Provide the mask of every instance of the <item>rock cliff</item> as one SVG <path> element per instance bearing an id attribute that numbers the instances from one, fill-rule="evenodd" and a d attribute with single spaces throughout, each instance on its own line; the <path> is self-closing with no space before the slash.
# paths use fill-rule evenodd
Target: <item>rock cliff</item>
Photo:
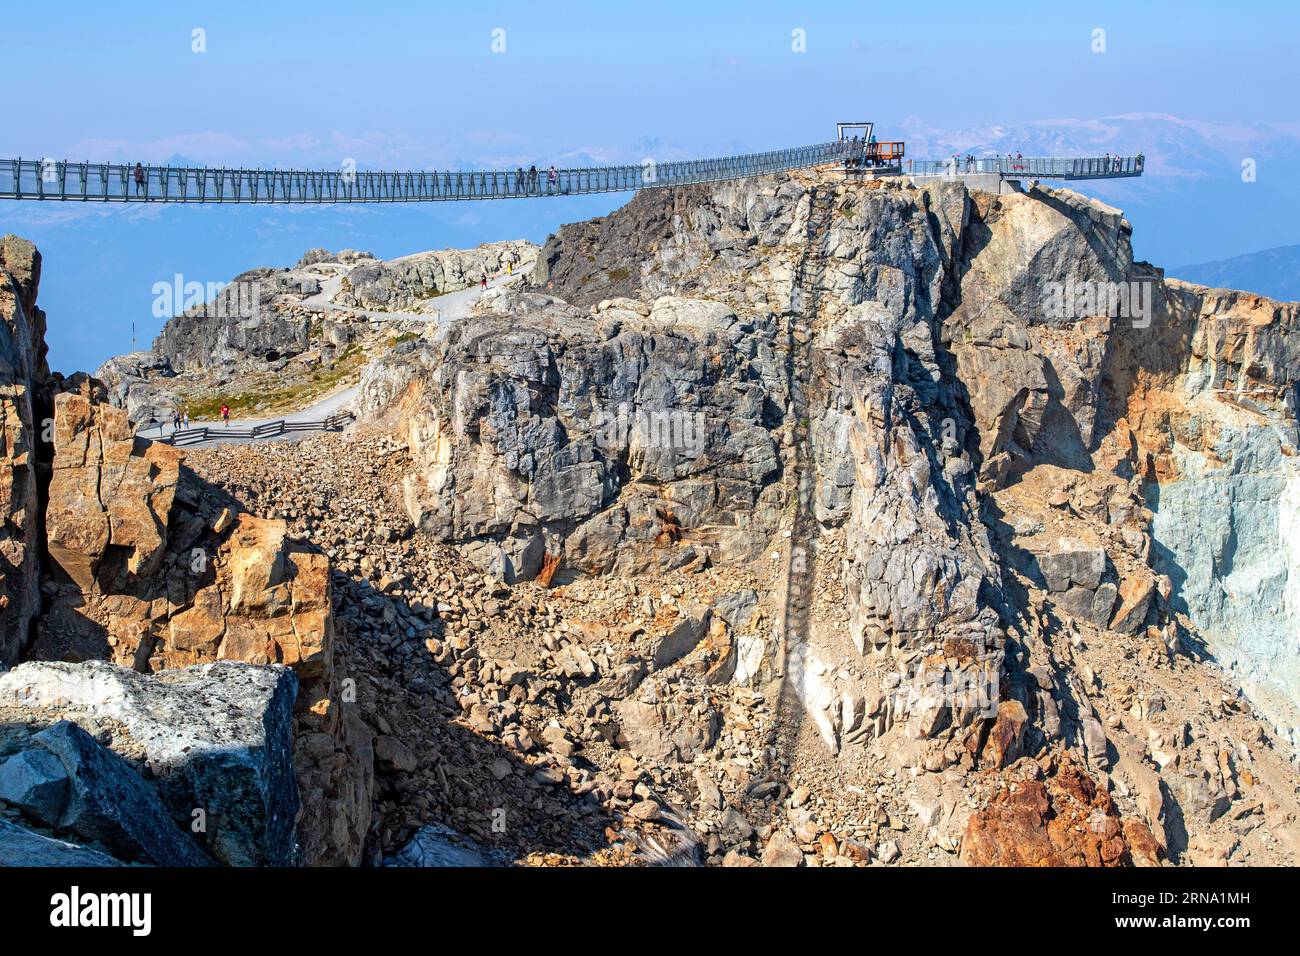
<path id="1" fill-rule="evenodd" d="M 563 227 L 538 254 L 530 278 L 487 290 L 462 319 L 424 324 L 362 355 L 350 434 L 177 454 L 141 441 L 93 380 L 50 383 L 49 490 L 35 502 L 49 568 L 27 617 L 28 657 L 146 673 L 159 685 L 226 666 L 297 677 L 293 725 L 300 859 L 317 863 L 470 861 L 759 864 L 1116 865 L 1292 863 L 1299 858 L 1294 649 L 1296 306 L 1178 282 L 1132 257 L 1130 224 L 1116 208 L 1044 186 L 995 197 L 952 182 L 859 181 L 822 171 L 640 193 L 610 217 Z M 331 333 L 315 320 L 333 309 L 404 311 L 529 251 L 506 245 L 385 262 L 315 249 L 275 284 L 276 319 L 308 330 L 175 323 L 164 367 L 192 365 L 204 342 L 291 376 Z M 166 826 L 137 832 L 93 813 L 79 830 L 59 801 L 58 747 L 34 737 L 81 715 L 68 702 L 12 748 L 14 800 L 30 833 L 0 832 L 24 853 L 140 859 L 177 852 Z M 147 357 L 114 364 L 113 403 L 165 376 Z M 112 759 L 96 755 L 104 775 L 138 791 Z M 15 492 L 10 526 L 21 531 L 28 501 Z M 276 812 L 245 831 L 278 835 Z"/>
<path id="2" fill-rule="evenodd" d="M 1068 806 L 1100 807 L 1090 786 L 1112 795 L 1121 842 L 1102 850 L 1045 843 L 1021 859 L 1125 860 L 1241 858 L 1270 852 L 1240 821 L 1254 802 L 1294 820 L 1288 702 L 1295 651 L 1280 637 L 1290 624 L 1289 464 L 1294 451 L 1294 308 L 1255 297 L 1186 286 L 1131 258 L 1131 227 L 1118 209 L 1044 186 L 997 197 L 957 184 L 851 183 L 798 175 L 642 193 L 610 217 L 562 228 L 541 251 L 528 288 L 488 293 L 468 321 L 416 340 L 372 363 L 362 375 L 363 411 L 377 424 L 394 420 L 413 460 L 402 489 L 409 520 L 507 584 L 535 579 L 586 602 L 609 593 L 598 579 L 688 580 L 715 566 L 723 579 L 756 581 L 756 607 L 739 627 L 707 612 L 685 631 L 632 602 L 606 625 L 652 639 L 643 651 L 634 637 L 601 664 L 588 641 L 559 643 L 554 666 L 578 680 L 599 680 L 629 750 L 661 766 L 711 753 L 726 736 L 697 695 L 722 680 L 777 694 L 779 752 L 802 754 L 808 734 L 825 748 L 832 766 L 869 777 L 877 760 L 970 782 L 1065 745 L 1087 779 L 1046 766 L 1045 806 L 1028 814 L 1044 827 Z M 713 812 L 701 812 L 721 854 L 744 844 Z M 934 846 L 966 837 L 945 795 Z M 667 690 L 655 671 L 693 673 Z M 705 605 L 734 599 L 706 588 Z M 1015 830 L 989 824 L 978 839 Z"/>
<path id="3" fill-rule="evenodd" d="M 58 841 L 70 835 L 118 858 L 172 865 L 357 864 L 370 821 L 372 732 L 341 704 L 342 685 L 333 665 L 333 602 L 328 558 L 287 538 L 285 523 L 256 517 L 185 468 L 180 451 L 138 437 L 126 411 L 109 404 L 104 384 L 85 376 L 50 376 L 44 366 L 43 317 L 35 305 L 39 258 L 31 246 L 9 237 L 1 248 L 18 294 L 0 302 L 7 309 L 6 476 L 7 513 L 3 607 L 5 663 L 27 662 L 0 676 L 6 731 L 0 802 L 28 832 L 5 831 L 23 853 L 83 859 Z M 210 830 L 190 829 L 192 812 L 210 820 Z M 185 833 L 205 833 L 198 848 Z"/>

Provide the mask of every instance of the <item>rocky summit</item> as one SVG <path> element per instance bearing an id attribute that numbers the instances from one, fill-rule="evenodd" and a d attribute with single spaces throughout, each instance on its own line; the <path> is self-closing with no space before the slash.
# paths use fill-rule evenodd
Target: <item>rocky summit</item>
<path id="1" fill-rule="evenodd" d="M 1293 640 L 1300 611 L 1300 439 L 1296 426 L 1300 305 L 1184 283 L 1132 257 L 1131 226 L 1119 209 L 1044 185 L 994 196 L 955 181 L 867 180 L 825 170 L 641 192 L 609 217 L 564 226 L 541 247 L 513 241 L 381 261 L 364 252 L 311 250 L 291 269 L 254 268 L 209 302 L 177 311 L 151 350 L 110 359 L 95 376 L 51 374 L 44 360 L 39 253 L 16 236 L 0 241 L 0 515 L 0 861 L 55 865 L 1148 866 L 1295 864 L 1300 858 L 1300 653 Z M 247 419 L 343 408 L 354 416 L 343 432 L 308 428 L 270 440 L 150 441 L 173 412 L 225 404 Z"/>

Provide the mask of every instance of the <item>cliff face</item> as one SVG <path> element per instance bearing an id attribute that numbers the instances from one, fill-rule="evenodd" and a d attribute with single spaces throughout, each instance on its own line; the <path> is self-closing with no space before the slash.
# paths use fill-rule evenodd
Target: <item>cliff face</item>
<path id="1" fill-rule="evenodd" d="M 333 665 L 333 605 L 328 558 L 288 539 L 284 522 L 255 517 L 184 468 L 182 452 L 137 437 L 125 411 L 108 404 L 104 386 L 87 376 L 51 377 L 44 365 L 44 316 L 34 305 L 40 258 L 31 246 L 8 236 L 0 246 L 9 296 L 0 288 L 7 321 L 0 328 L 0 414 L 5 424 L 3 579 L 0 607 L 5 665 L 27 661 L 4 676 L 0 707 L 16 729 L 0 732 L 0 800 L 48 832 L 99 842 L 122 859 L 169 864 L 357 864 L 370 821 L 372 733 L 340 704 L 341 686 Z M 164 752 L 156 715 L 171 709 L 179 723 L 165 730 L 191 741 L 181 750 Z M 212 816 L 214 827 L 196 848 L 187 836 L 192 812 Z M 56 845 L 39 833 L 7 833 L 38 856 Z M 221 702 L 220 716 L 186 711 L 185 693 Z M 102 719 L 121 729 L 104 745 L 68 726 L 85 724 L 97 735 Z M 131 765 L 142 747 L 152 775 L 169 778 L 162 787 L 139 779 Z M 206 765 L 193 754 L 224 746 L 232 753 L 226 765 Z M 65 806 L 43 797 L 68 788 L 64 776 L 86 790 Z M 137 805 L 113 810 L 113 792 L 134 794 Z"/>
<path id="2" fill-rule="evenodd" d="M 590 575 L 685 574 L 715 564 L 764 582 L 744 634 L 725 626 L 706 642 L 721 661 L 708 677 L 788 690 L 828 751 L 857 769 L 875 741 L 889 740 L 893 760 L 934 773 L 992 772 L 1034 753 L 1048 792 L 1093 802 L 1070 760 L 1041 756 L 1060 746 L 1122 798 L 1124 836 L 1106 850 L 1053 849 L 1073 859 L 1229 854 L 1222 809 L 1247 789 L 1290 806 L 1286 747 L 1234 745 L 1253 715 L 1197 702 L 1209 685 L 1232 697 L 1203 648 L 1239 672 L 1267 725 L 1295 726 L 1261 676 L 1278 671 L 1277 688 L 1294 687 L 1288 632 L 1294 587 L 1286 535 L 1292 516 L 1294 307 L 1170 282 L 1131 257 L 1130 226 L 1119 211 L 1068 192 L 1042 188 L 1000 197 L 947 186 L 839 183 L 797 175 L 641 194 L 610 217 L 563 228 L 543 248 L 528 288 L 489 292 L 470 320 L 403 346 L 370 366 L 362 380 L 363 410 L 377 420 L 391 407 L 415 462 L 404 487 L 410 519 L 507 582 L 532 578 L 585 590 Z M 633 687 L 621 711 L 635 750 L 648 697 Z M 971 832 L 999 832 L 993 808 Z"/>
<path id="3" fill-rule="evenodd" d="M 1116 408 L 1132 435 L 1131 467 L 1141 482 L 1151 511 L 1152 565 L 1171 580 L 1171 606 L 1197 624 L 1215 657 L 1240 676 L 1254 701 L 1300 746 L 1300 713 L 1294 692 L 1300 677 L 1300 652 L 1294 638 L 1300 623 L 1300 573 L 1294 531 L 1300 519 L 1296 384 L 1300 369 L 1300 306 L 1228 290 L 1211 290 L 1171 280 L 1161 291 L 1153 336 L 1128 336 L 1115 356 Z"/>
<path id="4" fill-rule="evenodd" d="M 49 373 L 45 363 L 44 314 L 35 306 L 40 277 L 40 256 L 33 245 L 12 235 L 0 238 L 0 664 L 13 664 L 28 642 L 33 620 L 39 608 L 38 582 L 39 542 L 39 498 L 36 468 L 39 430 L 34 399 Z"/>

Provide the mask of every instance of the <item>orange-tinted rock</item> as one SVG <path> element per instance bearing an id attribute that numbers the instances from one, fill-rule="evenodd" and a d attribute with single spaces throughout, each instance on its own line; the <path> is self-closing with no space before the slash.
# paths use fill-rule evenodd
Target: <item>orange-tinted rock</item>
<path id="1" fill-rule="evenodd" d="M 982 757 L 983 765 L 995 769 L 1006 766 L 1018 759 L 1022 754 L 1023 736 L 1028 717 L 1022 704 L 1015 700 L 1006 700 L 999 704 L 996 718 L 984 748 Z"/>
<path id="2" fill-rule="evenodd" d="M 1044 779 L 1016 779 L 1019 763 L 1003 776 L 1001 788 L 984 808 L 970 817 L 961 850 L 961 859 L 970 866 L 1098 866 L 1157 865 L 1159 848 L 1148 827 L 1135 819 L 1122 819 L 1108 794 L 1099 789 L 1091 776 L 1065 753 L 1053 757 L 1052 774 Z"/>
<path id="3" fill-rule="evenodd" d="M 33 406 L 33 392 L 46 376 L 43 315 L 35 305 L 41 260 L 33 244 L 9 235 L 0 240 L 0 664 L 15 664 L 27 641 L 31 623 L 39 608 L 38 573 L 41 545 L 37 538 L 39 509 L 35 462 L 40 429 Z"/>
<path id="4" fill-rule="evenodd" d="M 137 439 L 125 412 L 104 404 L 94 404 L 85 393 L 62 393 L 55 398 L 54 433 L 54 460 L 46 514 L 47 547 L 51 559 L 84 591 L 95 591 L 101 584 L 111 588 L 120 573 L 141 577 L 157 572 L 166 543 L 167 526 L 179 476 L 180 453 L 169 446 Z"/>

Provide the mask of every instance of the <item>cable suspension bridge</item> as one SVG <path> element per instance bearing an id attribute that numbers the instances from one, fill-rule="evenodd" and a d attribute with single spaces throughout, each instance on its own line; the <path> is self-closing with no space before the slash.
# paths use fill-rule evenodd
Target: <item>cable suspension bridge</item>
<path id="1" fill-rule="evenodd" d="M 516 199 L 621 192 L 730 180 L 831 165 L 851 175 L 893 175 L 936 176 L 995 175 L 1004 180 L 1037 179 L 1082 180 L 1141 176 L 1144 157 L 1003 157 L 935 162 L 908 160 L 905 172 L 903 142 L 877 142 L 870 136 L 871 124 L 840 124 L 840 139 L 822 144 L 710 159 L 561 169 L 469 170 L 311 170 L 181 166 L 12 159 L 0 159 L 0 199 L 86 202 L 335 204 Z M 847 135 L 852 130 L 862 130 L 861 137 Z"/>

